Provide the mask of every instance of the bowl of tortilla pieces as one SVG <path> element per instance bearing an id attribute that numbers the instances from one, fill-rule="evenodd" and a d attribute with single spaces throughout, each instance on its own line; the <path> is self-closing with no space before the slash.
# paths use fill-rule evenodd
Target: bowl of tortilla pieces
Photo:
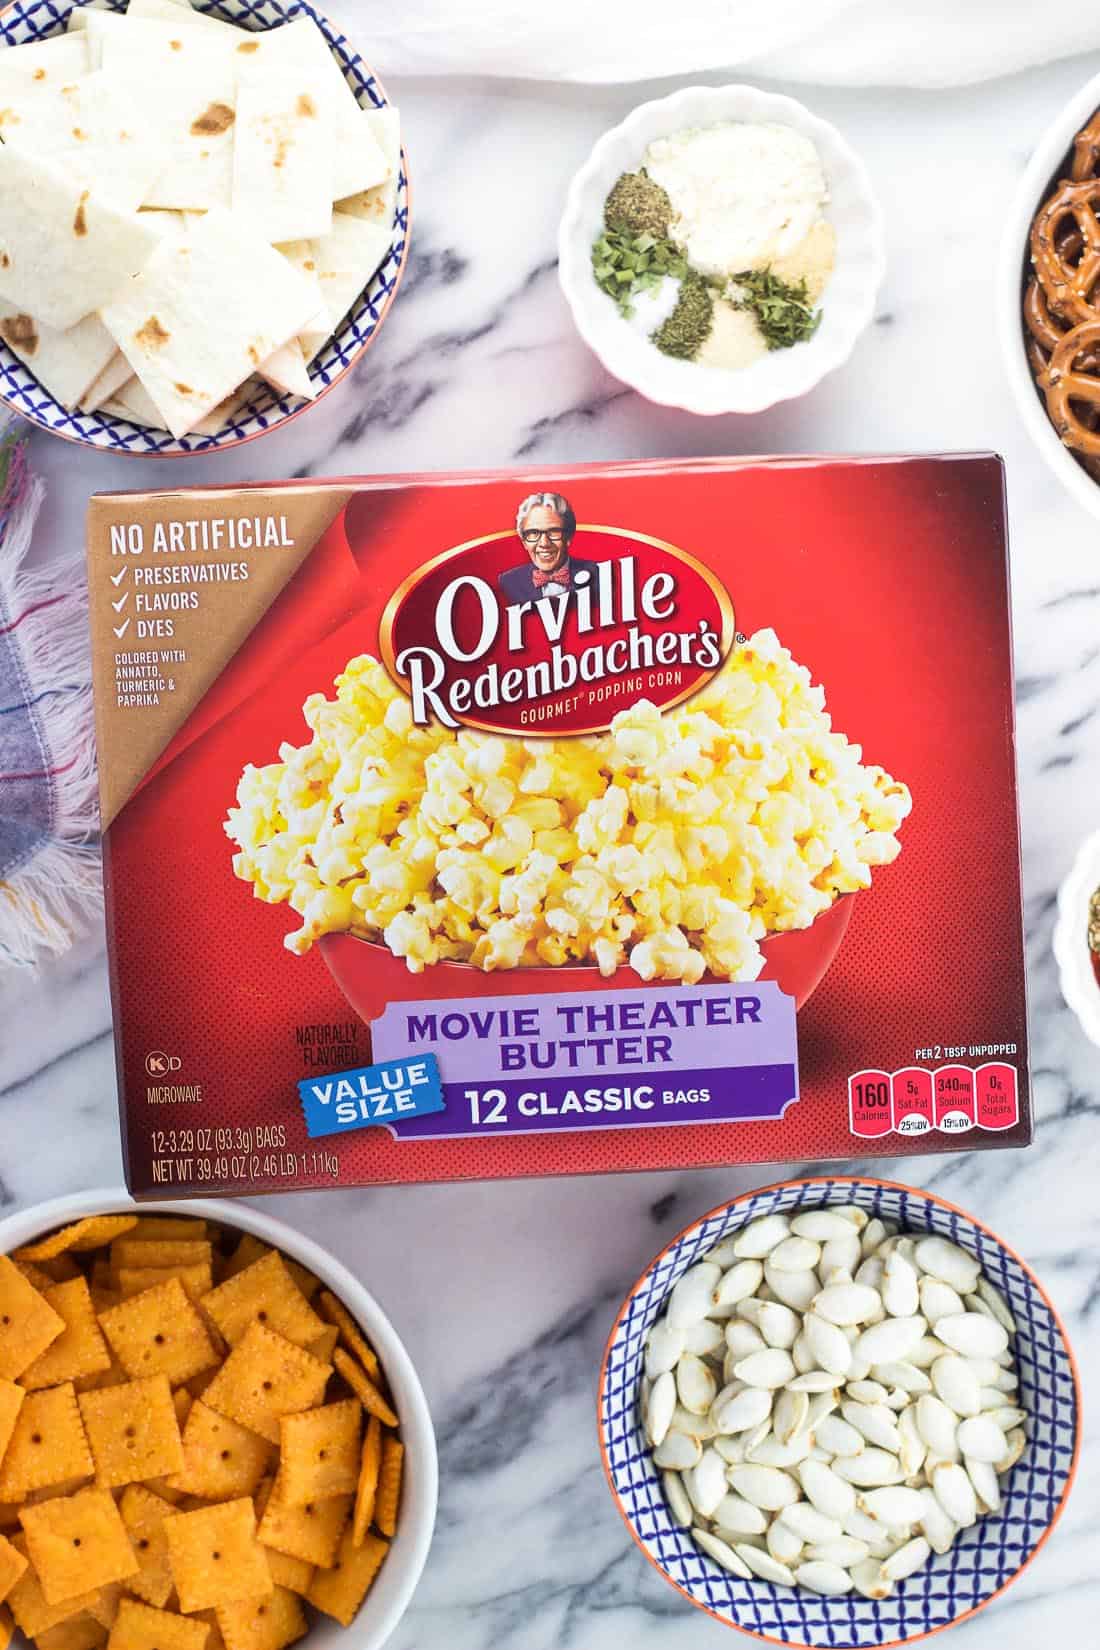
<path id="1" fill-rule="evenodd" d="M 15 414 L 76 443 L 120 454 L 168 457 L 224 450 L 281 427 L 306 410 L 356 366 L 380 330 L 399 286 L 409 246 L 409 187 L 398 112 L 351 43 L 303 0 L 125 0 L 69 6 L 16 0 L 0 14 L 0 398 Z"/>

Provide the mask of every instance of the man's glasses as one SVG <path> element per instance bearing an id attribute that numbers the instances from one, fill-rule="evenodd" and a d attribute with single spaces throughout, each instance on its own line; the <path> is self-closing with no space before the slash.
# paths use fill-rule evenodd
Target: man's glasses
<path id="1" fill-rule="evenodd" d="M 557 547 L 563 544 L 565 535 L 562 528 L 550 528 L 548 529 L 525 529 L 520 534 L 521 540 L 526 546 L 533 547 L 537 545 L 544 539 L 551 545 Z"/>

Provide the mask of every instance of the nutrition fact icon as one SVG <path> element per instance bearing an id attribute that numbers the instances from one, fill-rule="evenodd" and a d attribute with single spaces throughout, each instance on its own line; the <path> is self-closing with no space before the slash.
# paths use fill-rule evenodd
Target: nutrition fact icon
<path id="1" fill-rule="evenodd" d="M 1003 1062 L 988 1062 L 975 1067 L 952 1062 L 932 1069 L 912 1065 L 891 1073 L 880 1070 L 864 1070 L 848 1078 L 850 1132 L 860 1138 L 878 1138 L 891 1133 L 912 1136 L 936 1130 L 945 1134 L 960 1134 L 976 1128 L 997 1132 L 1014 1126 L 1019 1120 L 1017 1073 L 1013 1066 Z"/>

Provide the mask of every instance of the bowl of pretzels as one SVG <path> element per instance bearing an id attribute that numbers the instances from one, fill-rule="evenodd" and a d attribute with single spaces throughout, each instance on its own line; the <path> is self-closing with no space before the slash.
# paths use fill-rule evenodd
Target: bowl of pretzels
<path id="1" fill-rule="evenodd" d="M 1100 76 L 1095 76 L 1068 105 L 1042 138 L 1023 175 L 1008 221 L 1002 248 L 998 304 L 1002 347 L 1017 403 L 1033 440 L 1060 481 L 1092 515 L 1100 516 Z"/>

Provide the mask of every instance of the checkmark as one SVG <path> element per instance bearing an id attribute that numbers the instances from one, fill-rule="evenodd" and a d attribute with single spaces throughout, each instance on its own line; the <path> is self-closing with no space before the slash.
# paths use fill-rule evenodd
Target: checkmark
<path id="1" fill-rule="evenodd" d="M 110 581 L 116 588 L 126 576 L 129 568 L 125 567 L 117 574 L 110 576 Z"/>
<path id="2" fill-rule="evenodd" d="M 119 627 L 113 627 L 115 636 L 121 639 L 129 627 L 132 620 L 128 619 Z"/>
<path id="3" fill-rule="evenodd" d="M 126 591 L 118 601 L 112 601 L 111 604 L 116 613 L 120 612 L 128 600 L 129 593 Z"/>

